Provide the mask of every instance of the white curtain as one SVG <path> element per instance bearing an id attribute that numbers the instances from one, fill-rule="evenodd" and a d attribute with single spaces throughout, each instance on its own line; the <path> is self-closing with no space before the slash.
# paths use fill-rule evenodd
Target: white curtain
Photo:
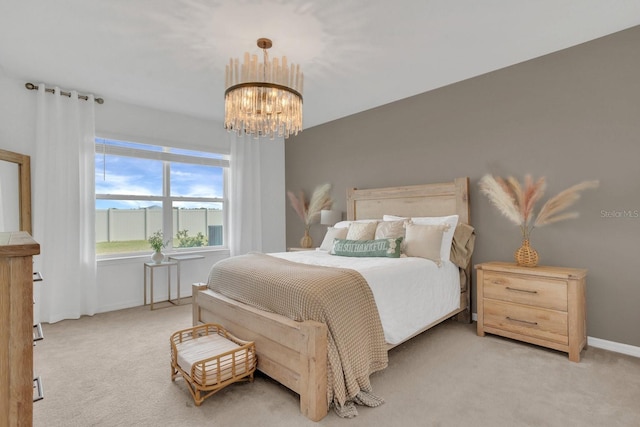
<path id="1" fill-rule="evenodd" d="M 55 88 L 55 94 L 45 93 L 45 85 L 40 83 L 37 98 L 36 131 L 36 152 L 34 160 L 33 229 L 34 239 L 40 243 L 41 254 L 38 258 L 38 269 L 44 277 L 40 291 L 39 306 L 40 321 L 52 323 L 65 319 L 72 319 L 95 314 L 96 301 L 95 218 L 95 168 L 94 163 L 95 141 L 94 97 L 90 95 L 87 101 L 79 99 L 75 91 L 71 93 L 71 97 L 61 96 L 59 88 Z"/>
<path id="2" fill-rule="evenodd" d="M 229 186 L 230 190 L 229 223 L 229 246 L 231 256 L 239 255 L 254 251 L 262 252 L 261 177 L 261 154 L 260 145 L 266 143 L 248 136 L 241 137 L 234 133 L 229 133 L 230 145 L 231 149 Z"/>

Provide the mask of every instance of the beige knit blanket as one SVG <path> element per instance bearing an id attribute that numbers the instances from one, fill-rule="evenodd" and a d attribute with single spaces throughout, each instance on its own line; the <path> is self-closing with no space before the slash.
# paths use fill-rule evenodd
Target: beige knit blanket
<path id="1" fill-rule="evenodd" d="M 280 314 L 297 321 L 314 320 L 328 325 L 328 385 L 327 398 L 340 416 L 349 417 L 357 415 L 353 402 L 376 407 L 384 401 L 371 393 L 370 374 L 386 367 L 388 362 L 383 330 L 373 295 L 365 279 L 355 270 L 306 265 L 258 253 L 252 253 L 225 259 L 215 264 L 210 273 L 208 281 L 209 288 L 230 298 L 263 310 Z"/>

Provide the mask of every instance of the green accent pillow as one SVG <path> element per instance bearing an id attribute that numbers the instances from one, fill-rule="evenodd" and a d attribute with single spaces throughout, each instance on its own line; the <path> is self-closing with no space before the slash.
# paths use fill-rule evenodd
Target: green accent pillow
<path id="1" fill-rule="evenodd" d="M 331 254 L 342 256 L 357 257 L 384 257 L 399 258 L 401 251 L 401 244 L 403 237 L 395 238 L 369 240 L 360 240 L 334 239 L 334 242 Z"/>

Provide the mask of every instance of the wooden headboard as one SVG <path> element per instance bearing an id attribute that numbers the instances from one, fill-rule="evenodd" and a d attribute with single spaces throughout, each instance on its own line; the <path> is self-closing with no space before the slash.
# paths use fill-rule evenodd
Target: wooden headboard
<path id="1" fill-rule="evenodd" d="M 470 225 L 469 182 L 469 177 L 455 178 L 452 182 L 406 186 L 371 189 L 360 189 L 352 188 L 347 190 L 347 220 L 370 219 L 382 219 L 384 215 L 393 215 L 407 217 L 413 217 L 459 215 L 459 221 Z M 465 310 L 458 315 L 458 319 L 465 322 L 471 322 L 471 289 L 472 275 L 471 260 L 464 270 L 465 281 L 461 283 L 461 307 L 467 306 Z"/>
<path id="2" fill-rule="evenodd" d="M 460 177 L 451 182 L 406 186 L 371 189 L 360 189 L 352 188 L 347 190 L 347 220 L 368 219 L 382 219 L 384 214 L 408 217 L 459 215 L 459 221 L 470 224 L 470 214 L 468 190 L 469 182 L 469 177 Z"/>

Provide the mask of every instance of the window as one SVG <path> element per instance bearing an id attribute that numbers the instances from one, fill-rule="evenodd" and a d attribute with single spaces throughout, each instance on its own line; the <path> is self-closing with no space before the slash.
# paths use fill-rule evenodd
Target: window
<path id="1" fill-rule="evenodd" d="M 207 246 L 225 246 L 225 177 L 229 162 L 226 155 L 97 138 L 95 160 L 96 221 L 96 255 L 102 255 L 147 252 L 151 250 L 147 240 L 149 236 L 159 231 L 163 233 L 167 250 Z"/>

